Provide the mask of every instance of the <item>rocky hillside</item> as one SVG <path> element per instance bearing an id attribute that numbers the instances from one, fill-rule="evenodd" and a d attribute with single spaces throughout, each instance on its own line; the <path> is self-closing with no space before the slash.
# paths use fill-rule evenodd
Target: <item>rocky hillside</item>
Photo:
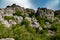
<path id="1" fill-rule="evenodd" d="M 60 13 L 59 15 L 60 11 L 55 11 L 50 9 L 44 8 L 39 8 L 36 10 L 22 7 L 15 4 L 14 4 L 10 6 L 5 7 L 7 8 L 3 8 L 1 9 L 0 7 L 0 30 L 1 28 L 0 33 L 0 38 L 3 39 L 1 38 L 6 38 L 7 39 L 8 38 L 8 40 L 9 40 L 9 38 L 10 38 L 14 38 L 15 40 L 57 40 L 55 39 L 60 40 L 60 35 L 59 37 L 60 33 L 60 16 L 59 18 Z M 47 39 L 47 38 L 48 38 L 49 39 Z M 11 39 L 11 40 L 12 40 L 13 39 Z"/>

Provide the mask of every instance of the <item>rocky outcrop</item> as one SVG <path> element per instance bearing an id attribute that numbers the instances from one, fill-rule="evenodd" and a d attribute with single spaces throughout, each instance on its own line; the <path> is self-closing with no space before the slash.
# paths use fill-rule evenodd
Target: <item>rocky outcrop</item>
<path id="1" fill-rule="evenodd" d="M 24 7 L 18 6 L 18 5 L 14 4 L 10 6 L 8 6 L 6 8 L 3 9 L 0 9 L 0 20 L 2 22 L 2 24 L 4 24 L 5 27 L 10 27 L 10 26 L 13 26 L 17 24 L 20 24 L 21 26 L 27 27 L 25 25 L 27 25 L 29 27 L 35 28 L 38 31 L 39 30 L 39 31 L 45 30 L 45 29 L 48 29 L 48 34 L 47 35 L 55 35 L 55 31 L 51 31 L 56 29 L 53 29 L 51 30 L 51 25 L 55 22 L 52 21 L 55 19 L 54 14 L 56 15 L 57 14 L 57 15 L 60 15 L 59 13 L 60 13 L 60 10 L 59 11 L 54 11 L 50 9 L 47 9 L 47 8 L 38 8 L 37 10 L 34 10 L 34 9 L 29 9 L 29 8 L 27 8 L 25 9 Z M 15 40 L 10 38 L 2 39 L 1 40 Z M 60 20 L 57 23 L 60 23 Z M 5 18 L 6 16 L 7 18 Z M 50 19 L 52 19 L 51 21 Z M 22 15 L 22 14 L 24 14 Z M 39 17 L 41 17 L 39 18 Z M 40 18 L 42 18 L 40 19 Z M 47 18 L 45 19 L 45 18 Z M 17 12 L 16 12 L 17 11 Z M 21 15 L 20 15 L 21 14 Z M 26 20 L 25 20 L 26 19 Z M 25 22 L 25 23 L 24 23 Z"/>
<path id="2" fill-rule="evenodd" d="M 19 16 L 14 16 L 15 20 L 17 20 L 19 24 L 23 21 L 23 17 Z"/>
<path id="3" fill-rule="evenodd" d="M 26 12 L 30 14 L 35 13 L 35 10 L 33 9 L 26 8 L 25 12 Z"/>
<path id="4" fill-rule="evenodd" d="M 36 15 L 37 15 L 41 17 L 52 19 L 54 19 L 54 11 L 46 8 L 38 8 Z"/>
<path id="5" fill-rule="evenodd" d="M 37 28 L 40 26 L 39 22 L 36 22 L 38 21 L 34 18 L 32 18 L 31 26 Z"/>
<path id="6" fill-rule="evenodd" d="M 30 22 L 30 26 L 34 28 L 38 28 L 40 26 L 39 23 L 40 22 L 36 22 L 38 21 L 34 18 L 26 17 L 24 18 L 26 19 Z"/>
<path id="7" fill-rule="evenodd" d="M 37 16 L 40 16 L 40 17 L 47 18 L 47 19 L 51 19 L 54 20 L 54 11 L 46 8 L 38 8 L 37 11 L 33 9 L 29 9 L 29 8 L 27 8 L 25 9 L 25 8 L 15 4 L 13 4 L 14 5 L 8 6 L 5 8 L 4 9 L 0 9 L 0 21 L 2 21 L 3 24 L 5 24 L 6 26 L 9 26 L 14 24 L 15 25 L 16 23 L 19 23 L 20 24 L 24 20 L 24 18 L 31 22 L 30 24 L 32 27 L 39 27 L 40 25 L 38 21 L 35 17 L 37 15 Z M 8 21 L 4 19 L 5 16 L 13 16 L 14 17 L 14 20 L 10 20 Z M 18 15 L 19 15 L 19 13 L 21 12 L 21 14 L 25 14 L 22 16 L 13 15 L 16 12 L 16 10 L 19 10 L 20 12 L 19 12 Z M 34 17 L 31 17 L 31 16 L 34 16 Z M 48 25 L 48 24 L 47 24 Z M 49 24 L 50 25 L 50 24 Z M 48 26 L 49 27 L 49 26 Z"/>
<path id="8" fill-rule="evenodd" d="M 10 6 L 5 7 L 7 8 L 6 9 L 8 8 L 9 10 L 9 8 L 13 10 L 15 13 L 16 10 L 20 10 L 19 11 L 24 13 L 25 11 L 24 7 L 19 6 L 19 5 L 14 4 Z"/>

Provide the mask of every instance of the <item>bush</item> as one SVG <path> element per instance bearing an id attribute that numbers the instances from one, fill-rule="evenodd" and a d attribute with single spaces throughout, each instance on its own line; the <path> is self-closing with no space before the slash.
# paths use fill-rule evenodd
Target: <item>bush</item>
<path id="1" fill-rule="evenodd" d="M 60 25 L 56 23 L 53 23 L 51 26 L 51 30 L 57 31 L 57 29 Z"/>
<path id="2" fill-rule="evenodd" d="M 13 27 L 12 25 L 12 30 L 14 34 L 13 33 L 14 37 L 12 37 L 16 40 L 21 40 L 25 38 L 20 38 L 24 36 L 23 33 L 25 34 L 27 31 L 24 26 L 20 26 L 19 24 L 18 24 Z M 22 35 L 22 36 L 21 37 L 21 35 Z"/>
<path id="3" fill-rule="evenodd" d="M 41 16 L 37 16 L 36 18 L 42 27 L 46 26 L 45 25 L 45 19 L 40 17 Z"/>
<path id="4" fill-rule="evenodd" d="M 16 11 L 13 15 L 21 16 L 21 12 L 18 10 L 16 10 Z"/>
<path id="5" fill-rule="evenodd" d="M 23 26 L 24 24 L 27 28 L 30 24 L 30 22 L 28 20 L 24 19 L 22 23 Z"/>
<path id="6" fill-rule="evenodd" d="M 13 38 L 14 36 L 13 37 L 14 34 L 11 28 L 5 28 L 3 34 L 3 38 Z"/>
<path id="7" fill-rule="evenodd" d="M 14 20 L 14 17 L 12 16 L 5 16 L 4 19 L 9 21 L 10 19 L 13 20 Z"/>

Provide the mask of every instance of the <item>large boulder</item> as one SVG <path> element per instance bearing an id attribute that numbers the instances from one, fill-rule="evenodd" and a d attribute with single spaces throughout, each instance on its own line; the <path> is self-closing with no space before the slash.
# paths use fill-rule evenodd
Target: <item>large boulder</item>
<path id="1" fill-rule="evenodd" d="M 39 30 L 43 30 L 43 28 L 41 27 L 39 27 Z"/>
<path id="2" fill-rule="evenodd" d="M 34 18 L 32 18 L 31 26 L 37 28 L 40 26 L 36 19 Z"/>
<path id="3" fill-rule="evenodd" d="M 13 16 L 14 10 L 13 10 L 10 8 L 6 8 L 4 11 L 4 16 Z"/>
<path id="4" fill-rule="evenodd" d="M 3 23 L 6 27 L 10 27 L 11 26 L 8 22 L 7 20 L 2 20 L 2 25 Z"/>
<path id="5" fill-rule="evenodd" d="M 24 18 L 31 22 L 31 18 L 30 17 L 26 17 Z"/>
<path id="6" fill-rule="evenodd" d="M 9 24 L 14 25 L 18 24 L 14 21 L 12 20 L 11 20 L 9 20 Z"/>
<path id="7" fill-rule="evenodd" d="M 0 14 L 4 14 L 4 9 L 2 9 L 4 8 L 0 9 Z"/>
<path id="8" fill-rule="evenodd" d="M 25 13 L 26 11 L 27 15 L 28 13 L 31 18 L 35 13 L 35 10 L 33 9 L 26 8 Z"/>
<path id="9" fill-rule="evenodd" d="M 5 7 L 7 8 L 11 8 L 14 12 L 17 10 L 18 10 L 23 13 L 25 12 L 25 11 L 24 7 L 19 6 L 19 5 L 14 4 L 10 6 Z"/>
<path id="10" fill-rule="evenodd" d="M 19 16 L 14 16 L 15 20 L 19 21 L 17 22 L 20 23 L 23 21 L 23 17 Z"/>
<path id="11" fill-rule="evenodd" d="M 50 19 L 54 19 L 54 11 L 46 8 L 38 8 L 37 13 L 36 11 L 36 15 L 42 17 Z"/>

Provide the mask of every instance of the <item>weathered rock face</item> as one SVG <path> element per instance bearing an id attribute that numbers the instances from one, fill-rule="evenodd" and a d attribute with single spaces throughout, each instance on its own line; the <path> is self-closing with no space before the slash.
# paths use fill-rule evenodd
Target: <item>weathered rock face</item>
<path id="1" fill-rule="evenodd" d="M 10 27 L 12 25 L 10 24 L 9 23 L 7 20 L 3 20 L 2 22 L 1 20 L 2 24 L 3 24 L 7 27 Z"/>
<path id="2" fill-rule="evenodd" d="M 20 23 L 23 21 L 23 17 L 19 16 L 14 16 L 15 20 L 19 21 L 17 22 Z"/>
<path id="3" fill-rule="evenodd" d="M 35 10 L 33 9 L 26 8 L 25 12 L 26 10 L 26 12 L 32 14 L 30 13 L 35 13 Z"/>
<path id="4" fill-rule="evenodd" d="M 39 21 L 38 23 L 36 18 L 32 18 L 35 17 L 37 15 L 38 16 L 50 19 L 54 19 L 54 11 L 46 8 L 39 8 L 38 7 L 37 12 L 33 9 L 26 8 L 26 9 L 15 4 L 14 4 L 10 6 L 5 7 L 7 8 L 1 9 L 0 10 L 0 21 L 2 21 L 2 23 L 6 25 L 9 26 L 13 24 L 16 24 L 15 20 L 16 21 L 17 19 L 17 23 L 21 23 L 24 19 L 24 18 L 31 22 L 31 26 L 34 27 L 39 27 L 40 26 Z M 10 16 L 14 17 L 14 20 L 10 21 L 12 20 L 8 21 L 3 18 L 6 16 Z M 19 14 L 21 11 L 21 14 L 25 14 L 22 16 L 18 14 L 19 16 L 13 14 L 18 10 L 19 10 Z M 49 28 L 48 24 L 47 25 Z M 37 14 L 34 14 L 35 13 Z M 31 17 L 32 16 L 34 17 Z M 7 25 L 7 24 L 8 24 L 9 25 Z M 50 25 L 50 24 L 49 23 L 49 25 Z"/>
<path id="5" fill-rule="evenodd" d="M 36 22 L 38 21 L 34 18 L 32 18 L 31 26 L 37 28 L 40 26 L 39 23 L 40 22 Z"/>
<path id="6" fill-rule="evenodd" d="M 13 8 L 7 8 L 5 9 L 4 10 L 4 16 L 13 16 L 14 10 L 11 9 Z"/>
<path id="7" fill-rule="evenodd" d="M 38 8 L 37 12 L 35 12 L 35 10 L 34 9 L 30 9 L 28 8 L 24 9 L 24 8 L 19 6 L 15 4 L 14 4 L 10 6 L 8 6 L 4 9 L 2 10 L 0 9 L 1 12 L 0 13 L 3 13 L 4 11 L 4 15 L 7 16 L 13 16 L 13 13 L 15 13 L 17 9 L 18 10 L 21 12 L 23 13 L 21 14 L 23 14 L 27 13 L 33 15 L 31 14 L 35 13 L 37 14 L 36 15 L 46 18 L 53 19 L 54 17 L 54 11 L 52 10 L 50 10 L 46 8 Z"/>
<path id="8" fill-rule="evenodd" d="M 39 23 L 40 22 L 36 22 L 38 21 L 34 18 L 26 17 L 24 18 L 26 19 L 30 22 L 30 26 L 33 27 L 38 28 L 40 26 Z"/>
<path id="9" fill-rule="evenodd" d="M 53 19 L 54 17 L 54 11 L 52 10 L 50 10 L 46 8 L 38 8 L 36 15 L 46 18 Z"/>
<path id="10" fill-rule="evenodd" d="M 0 10 L 0 20 L 2 23 L 3 24 L 8 27 L 9 27 L 14 24 L 15 26 L 16 22 L 12 20 L 10 20 L 8 21 L 3 18 L 6 16 L 12 16 L 16 19 L 14 20 L 17 20 L 19 24 L 20 23 L 23 21 L 23 17 L 19 16 L 14 16 L 13 13 L 14 13 L 18 10 L 23 13 L 22 14 L 26 13 L 25 12 L 25 9 L 24 8 L 19 6 L 15 4 L 14 4 L 10 6 L 5 7 L 7 8 L 1 9 Z"/>
<path id="11" fill-rule="evenodd" d="M 9 24 L 12 25 L 16 25 L 17 23 L 15 21 L 11 20 L 9 20 Z"/>
<path id="12" fill-rule="evenodd" d="M 0 9 L 0 14 L 4 14 L 4 9 Z"/>
<path id="13" fill-rule="evenodd" d="M 21 7 L 15 4 L 14 4 L 10 6 L 7 6 L 5 10 L 6 10 L 5 13 L 7 11 L 11 13 L 13 13 L 17 10 L 18 10 L 23 13 L 25 12 L 25 11 L 24 7 Z"/>
<path id="14" fill-rule="evenodd" d="M 35 13 L 35 10 L 33 9 L 26 8 L 25 13 L 29 14 L 30 18 L 31 16 L 32 15 Z"/>
<path id="15" fill-rule="evenodd" d="M 30 17 L 26 17 L 24 18 L 31 22 L 31 18 Z"/>

